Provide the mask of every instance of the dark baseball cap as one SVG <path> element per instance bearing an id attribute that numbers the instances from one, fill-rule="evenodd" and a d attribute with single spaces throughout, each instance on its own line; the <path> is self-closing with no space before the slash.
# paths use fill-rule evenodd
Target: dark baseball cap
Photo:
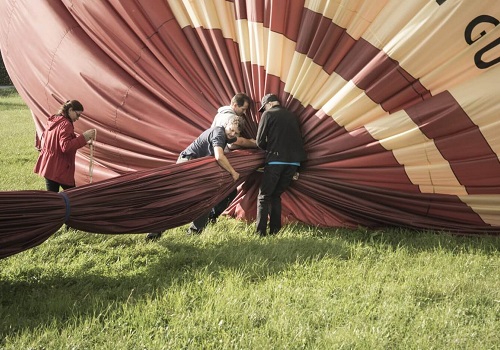
<path id="1" fill-rule="evenodd" d="M 259 112 L 261 112 L 265 109 L 264 108 L 267 103 L 275 101 L 279 101 L 278 97 L 276 95 L 272 94 L 266 94 L 266 95 L 262 97 L 261 104 L 261 108 L 260 106 Z"/>

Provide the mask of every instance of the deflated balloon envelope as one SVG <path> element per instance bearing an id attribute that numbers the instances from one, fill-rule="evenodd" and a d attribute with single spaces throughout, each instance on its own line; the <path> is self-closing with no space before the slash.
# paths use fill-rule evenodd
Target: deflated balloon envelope
<path id="1" fill-rule="evenodd" d="M 260 97 L 269 92 L 277 94 L 285 106 L 298 114 L 309 158 L 283 199 L 283 220 L 330 227 L 395 226 L 449 230 L 460 233 L 497 233 L 500 222 L 500 139 L 498 135 L 500 104 L 498 85 L 500 77 L 500 5 L 496 0 L 482 1 L 367 1 L 215 1 L 199 2 L 151 0 L 121 1 L 29 1 L 5 0 L 0 5 L 0 49 L 12 81 L 32 111 L 38 135 L 42 132 L 47 118 L 67 99 L 80 99 L 86 110 L 75 126 L 77 133 L 92 127 L 99 131 L 93 159 L 93 182 L 136 171 L 150 170 L 175 163 L 178 153 L 210 125 L 218 107 L 227 104 L 236 92 L 246 92 L 255 102 L 248 115 L 247 137 L 255 136 L 259 119 Z M 258 173 L 248 175 L 228 213 L 251 221 L 255 215 L 255 200 L 260 179 Z M 76 184 L 88 184 L 89 148 L 78 152 Z M 202 182 L 185 189 L 194 195 L 210 184 Z M 102 200 L 106 201 L 106 188 L 102 188 Z"/>

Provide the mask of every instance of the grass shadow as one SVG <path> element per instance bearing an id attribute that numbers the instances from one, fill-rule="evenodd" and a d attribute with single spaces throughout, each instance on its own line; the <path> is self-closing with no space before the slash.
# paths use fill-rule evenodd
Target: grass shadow
<path id="1" fill-rule="evenodd" d="M 27 330 L 31 331 L 54 322 L 61 323 L 68 321 L 80 323 L 105 313 L 119 313 L 124 304 L 138 302 L 159 297 L 168 293 L 172 286 L 181 287 L 194 284 L 199 274 L 207 274 L 216 279 L 223 279 L 228 272 L 237 271 L 243 275 L 247 284 L 258 283 L 294 267 L 298 263 L 323 259 L 344 260 L 350 259 L 352 247 L 361 245 L 376 249 L 405 249 L 411 253 L 426 251 L 444 250 L 457 254 L 480 251 L 485 254 L 496 254 L 500 245 L 499 237 L 469 237 L 399 229 L 379 230 L 322 229 L 298 224 L 289 226 L 277 236 L 261 238 L 253 235 L 252 227 L 238 222 L 234 227 L 234 220 L 224 220 L 220 227 L 209 228 L 202 236 L 185 237 L 181 228 L 166 232 L 158 242 L 144 243 L 144 234 L 123 236 L 117 235 L 95 235 L 79 232 L 67 241 L 68 246 L 80 244 L 82 248 L 71 253 L 70 259 L 86 256 L 86 261 L 71 273 L 56 271 L 46 271 L 41 267 L 33 266 L 24 272 L 21 280 L 0 280 L 0 339 Z M 104 272 L 98 269 L 104 258 L 108 270 Z M 65 249 L 54 244 L 54 254 L 58 254 Z M 123 258 L 123 250 L 127 251 L 128 262 L 118 262 Z"/>
<path id="2" fill-rule="evenodd" d="M 243 239 L 233 236 L 220 242 L 204 241 L 202 237 L 192 237 L 192 239 L 169 239 L 168 232 L 158 243 L 143 243 L 143 235 L 134 239 L 138 248 L 137 257 L 132 257 L 138 273 L 112 276 L 91 272 L 96 262 L 91 260 L 102 259 L 104 254 L 111 261 L 117 258 L 106 243 L 110 241 L 115 241 L 120 238 L 108 236 L 100 239 L 100 252 L 94 255 L 96 248 L 91 248 L 93 253 L 87 252 L 89 261 L 71 274 L 54 271 L 48 273 L 41 267 L 33 266 L 24 273 L 21 280 L 0 280 L 0 304 L 1 308 L 0 323 L 0 339 L 26 331 L 31 331 L 52 323 L 77 322 L 83 322 L 104 312 L 111 313 L 120 311 L 125 303 L 132 303 L 167 294 L 172 285 L 181 286 L 193 283 L 200 273 L 208 274 L 214 278 L 223 278 L 228 271 L 241 271 L 249 283 L 257 283 L 273 275 L 281 273 L 297 262 L 333 256 L 343 259 L 348 258 L 348 249 L 337 242 L 310 237 L 303 238 L 291 237 L 256 239 L 257 238 Z M 154 262 L 139 266 L 145 252 L 154 258 Z M 84 250 L 78 254 L 85 254 Z"/>

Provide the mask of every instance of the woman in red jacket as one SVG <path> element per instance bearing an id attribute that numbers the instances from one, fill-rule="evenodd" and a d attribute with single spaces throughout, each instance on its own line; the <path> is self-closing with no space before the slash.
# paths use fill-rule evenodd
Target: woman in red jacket
<path id="1" fill-rule="evenodd" d="M 67 189 L 75 186 L 74 176 L 76 151 L 87 144 L 91 140 L 95 139 L 96 129 L 90 129 L 86 131 L 81 135 L 77 136 L 74 131 L 73 123 L 78 120 L 83 110 L 82 104 L 76 100 L 67 100 L 60 108 L 57 114 L 49 117 L 46 128 L 42 136 L 42 147 L 35 167 L 34 172 L 44 177 L 46 181 L 46 187 L 48 191 L 59 192 L 60 187 Z"/>

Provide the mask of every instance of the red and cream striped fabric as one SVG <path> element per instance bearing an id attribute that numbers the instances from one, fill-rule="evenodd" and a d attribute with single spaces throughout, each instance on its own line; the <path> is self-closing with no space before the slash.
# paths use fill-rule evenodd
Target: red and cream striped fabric
<path id="1" fill-rule="evenodd" d="M 94 126 L 100 136 L 95 150 L 94 180 L 104 180 L 133 171 L 148 170 L 174 163 L 178 153 L 209 125 L 219 106 L 226 105 L 236 92 L 246 92 L 255 102 L 249 114 L 248 136 L 255 135 L 260 116 L 258 111 L 260 98 L 271 91 L 279 96 L 283 105 L 295 112 L 300 120 L 308 154 L 299 179 L 284 196 L 284 220 L 323 226 L 359 227 L 402 226 L 423 229 L 440 229 L 463 233 L 499 233 L 500 221 L 500 138 L 497 131 L 500 121 L 500 34 L 500 3 L 495 0 L 474 1 L 458 0 L 359 0 L 339 1 L 325 0 L 183 1 L 179 0 L 81 1 L 66 0 L 46 2 L 4 0 L 0 5 L 0 49 L 10 76 L 32 112 L 39 134 L 47 118 L 63 101 L 73 97 L 83 102 L 86 113 L 75 126 L 78 132 Z M 254 217 L 259 174 L 250 174 L 228 213 L 251 221 Z M 88 183 L 88 149 L 78 153 L 77 184 Z M 207 185 L 191 189 L 193 195 Z"/>

